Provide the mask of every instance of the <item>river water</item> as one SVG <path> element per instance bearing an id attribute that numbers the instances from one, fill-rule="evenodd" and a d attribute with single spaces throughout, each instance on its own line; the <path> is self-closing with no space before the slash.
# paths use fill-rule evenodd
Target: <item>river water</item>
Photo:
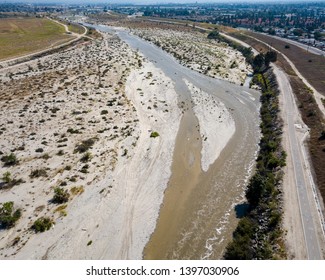
<path id="1" fill-rule="evenodd" d="M 233 232 L 238 222 L 238 216 L 241 211 L 241 206 L 244 201 L 244 189 L 249 176 L 252 172 L 257 151 L 260 133 L 259 126 L 259 93 L 246 87 L 238 86 L 228 82 L 208 77 L 191 70 L 181 65 L 170 55 L 152 44 L 145 41 L 122 30 L 115 30 L 105 26 L 92 26 L 99 30 L 110 33 L 114 32 L 133 49 L 140 52 L 173 80 L 178 97 L 178 102 L 185 110 L 178 133 L 174 152 L 171 177 L 164 195 L 164 200 L 160 210 L 156 228 L 144 250 L 143 255 L 145 259 L 221 259 L 227 243 L 231 240 Z M 207 172 L 203 172 L 201 168 L 201 158 L 202 140 L 200 136 L 198 121 L 192 109 L 191 95 L 183 80 L 185 79 L 202 90 L 217 97 L 230 110 L 237 130 L 216 161 L 212 164 Z"/>

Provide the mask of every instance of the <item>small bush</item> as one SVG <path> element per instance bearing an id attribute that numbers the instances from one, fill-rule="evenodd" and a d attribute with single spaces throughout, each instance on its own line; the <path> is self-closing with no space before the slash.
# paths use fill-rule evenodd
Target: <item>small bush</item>
<path id="1" fill-rule="evenodd" d="M 76 147 L 74 151 L 76 154 L 76 152 L 81 153 L 83 153 L 89 150 L 94 144 L 96 140 L 96 138 L 90 138 L 86 140 L 83 140 L 80 144 L 79 143 Z"/>
<path id="2" fill-rule="evenodd" d="M 41 158 L 47 160 L 51 157 L 48 155 L 50 154 L 46 153 L 42 155 Z"/>
<path id="3" fill-rule="evenodd" d="M 64 151 L 63 150 L 59 150 L 57 154 L 59 156 L 60 156 L 64 155 Z"/>
<path id="4" fill-rule="evenodd" d="M 151 138 L 155 138 L 159 136 L 159 133 L 157 132 L 152 132 L 150 135 Z"/>
<path id="5" fill-rule="evenodd" d="M 30 172 L 32 173 L 28 176 L 31 178 L 46 177 L 47 177 L 47 173 L 45 169 L 37 169 Z"/>
<path id="6" fill-rule="evenodd" d="M 87 152 L 81 157 L 80 161 L 84 163 L 89 161 L 90 159 L 91 161 L 92 155 L 90 152 Z M 89 167 L 88 165 L 87 169 Z"/>
<path id="7" fill-rule="evenodd" d="M 82 186 L 76 187 L 78 186 L 75 186 L 71 188 L 70 191 L 72 195 L 79 195 L 84 192 L 84 187 Z"/>
<path id="8" fill-rule="evenodd" d="M 2 179 L 4 182 L 8 184 L 9 183 L 12 181 L 11 173 L 8 171 L 4 173 Z"/>
<path id="9" fill-rule="evenodd" d="M 69 165 L 68 165 L 64 168 L 66 171 L 69 171 L 73 168 Z"/>
<path id="10" fill-rule="evenodd" d="M 79 130 L 71 128 L 68 128 L 67 131 L 69 133 L 74 134 L 78 134 L 81 132 Z"/>
<path id="11" fill-rule="evenodd" d="M 18 220 L 21 216 L 21 209 L 14 209 L 14 202 L 10 201 L 11 202 L 6 202 L 0 205 L 0 228 L 4 228 L 5 229 L 13 227 Z"/>
<path id="12" fill-rule="evenodd" d="M 60 216 L 60 217 L 65 216 L 67 216 L 67 212 L 66 211 L 67 206 L 68 205 L 64 204 L 59 206 L 54 210 L 54 213 L 58 212 Z"/>
<path id="13" fill-rule="evenodd" d="M 69 195 L 68 191 L 63 189 L 63 188 L 58 187 L 54 189 L 54 196 L 52 200 L 53 204 L 54 203 L 60 204 L 68 202 L 70 194 Z"/>
<path id="14" fill-rule="evenodd" d="M 24 181 L 21 179 L 13 179 L 11 173 L 8 171 L 4 173 L 1 179 L 2 179 L 3 183 L 0 183 L 0 189 L 7 189 L 19 184 L 23 183 Z"/>
<path id="15" fill-rule="evenodd" d="M 12 166 L 18 164 L 18 161 L 16 155 L 13 153 L 10 154 L 6 156 L 3 156 L 1 159 L 2 162 L 4 162 L 4 166 Z"/>
<path id="16" fill-rule="evenodd" d="M 108 114 L 108 111 L 106 110 L 102 110 L 100 114 L 103 115 Z"/>
<path id="17" fill-rule="evenodd" d="M 36 232 L 44 232 L 48 230 L 52 227 L 53 223 L 53 222 L 50 218 L 46 217 L 42 217 L 38 219 L 33 223 L 32 229 Z"/>
<path id="18" fill-rule="evenodd" d="M 45 150 L 42 148 L 37 148 L 35 151 L 35 152 L 40 153 L 41 153 Z"/>

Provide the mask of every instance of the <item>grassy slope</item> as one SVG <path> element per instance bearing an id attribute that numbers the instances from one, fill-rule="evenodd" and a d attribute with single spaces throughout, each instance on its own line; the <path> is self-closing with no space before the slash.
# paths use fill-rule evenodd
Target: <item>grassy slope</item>
<path id="1" fill-rule="evenodd" d="M 35 18 L 7 18 L 5 19 L 0 19 L 0 60 L 22 55 L 41 50 L 52 46 L 53 45 L 69 40 L 69 36 L 65 34 L 65 30 L 63 26 L 57 24 L 47 19 Z"/>

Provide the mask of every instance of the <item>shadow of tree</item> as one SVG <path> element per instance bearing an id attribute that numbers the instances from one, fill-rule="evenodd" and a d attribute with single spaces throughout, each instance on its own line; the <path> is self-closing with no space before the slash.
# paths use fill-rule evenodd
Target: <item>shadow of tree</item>
<path id="1" fill-rule="evenodd" d="M 246 216 L 247 215 L 248 207 L 249 209 L 249 205 L 246 201 L 245 203 L 237 204 L 235 207 L 236 217 L 240 219 Z"/>

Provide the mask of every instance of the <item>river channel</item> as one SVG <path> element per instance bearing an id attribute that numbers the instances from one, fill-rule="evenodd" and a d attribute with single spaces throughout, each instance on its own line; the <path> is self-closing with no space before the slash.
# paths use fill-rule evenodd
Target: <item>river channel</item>
<path id="1" fill-rule="evenodd" d="M 254 163 L 257 152 L 260 133 L 259 126 L 259 93 L 245 86 L 240 86 L 221 80 L 208 77 L 182 66 L 170 55 L 154 45 L 128 33 L 123 30 L 114 30 L 108 27 L 99 25 L 92 26 L 103 32 L 115 33 L 133 49 L 138 51 L 159 68 L 174 82 L 179 104 L 186 108 L 181 121 L 176 141 L 172 166 L 172 174 L 165 192 L 156 227 L 143 251 L 143 258 L 148 259 L 221 259 L 226 246 L 232 237 L 232 233 L 237 225 L 240 212 L 240 206 L 244 201 L 245 185 L 254 168 Z M 200 136 L 198 121 L 192 108 L 191 95 L 185 83 L 184 79 L 211 95 L 215 95 L 229 110 L 235 122 L 236 131 L 216 161 L 209 168 L 206 173 L 201 168 L 201 158 L 202 140 Z"/>

